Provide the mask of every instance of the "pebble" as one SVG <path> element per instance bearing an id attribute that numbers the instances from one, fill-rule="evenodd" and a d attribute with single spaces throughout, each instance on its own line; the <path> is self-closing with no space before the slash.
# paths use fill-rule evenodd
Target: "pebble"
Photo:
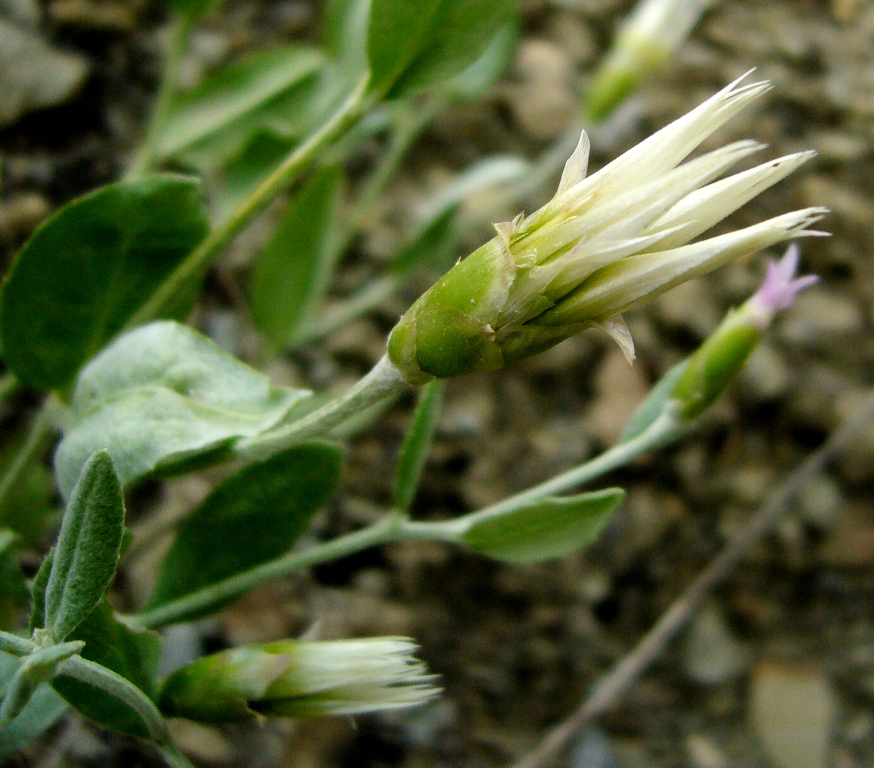
<path id="1" fill-rule="evenodd" d="M 710 334 L 720 321 L 722 314 L 708 284 L 701 280 L 692 280 L 678 286 L 654 301 L 654 307 L 660 319 L 671 328 L 686 330 L 699 339 L 703 339 Z"/>
<path id="2" fill-rule="evenodd" d="M 820 475 L 811 479 L 799 495 L 797 499 L 797 508 L 803 519 L 810 524 L 822 529 L 831 529 L 838 522 L 844 500 L 840 485 L 832 478 L 826 475 Z"/>
<path id="3" fill-rule="evenodd" d="M 801 294 L 787 312 L 785 320 L 780 330 L 781 336 L 795 346 L 831 346 L 837 341 L 844 340 L 849 336 L 862 332 L 864 325 L 863 314 L 857 302 L 844 293 L 821 286 Z"/>
<path id="4" fill-rule="evenodd" d="M 569 54 L 577 64 L 586 64 L 592 61 L 597 54 L 598 48 L 597 41 L 591 28 L 576 14 L 569 12 L 559 12 L 553 18 L 548 28 L 551 36 L 563 50 Z"/>
<path id="5" fill-rule="evenodd" d="M 828 678 L 816 667 L 798 664 L 782 664 L 766 662 L 756 666 L 752 676 L 750 691 L 750 714 L 752 727 L 776 768 L 828 768 L 831 743 L 831 729 L 836 716 L 837 701 Z"/>
<path id="6" fill-rule="evenodd" d="M 516 121 L 528 136 L 539 141 L 547 141 L 558 137 L 574 118 L 577 108 L 577 101 L 572 86 L 573 67 L 569 55 L 558 46 L 546 40 L 530 39 L 521 43 L 514 66 L 516 82 L 508 86 L 509 105 Z"/>
<path id="7" fill-rule="evenodd" d="M 47 217 L 51 210 L 51 206 L 48 200 L 37 192 L 26 192 L 15 196 L 0 204 L 0 231 L 4 236 L 17 239 L 29 235 L 41 221 Z"/>
<path id="8" fill-rule="evenodd" d="M 819 558 L 823 564 L 836 567 L 869 567 L 874 560 L 874 513 L 865 503 L 847 503 L 837 523 L 823 542 L 819 551 Z"/>
<path id="9" fill-rule="evenodd" d="M 571 749 L 565 764 L 567 768 L 619 768 L 620 764 L 617 754 L 608 736 L 601 729 L 591 728 L 585 731 Z"/>
<path id="10" fill-rule="evenodd" d="M 763 341 L 756 348 L 748 360 L 740 376 L 740 382 L 744 392 L 757 401 L 772 401 L 778 399 L 787 392 L 791 382 L 791 376 L 789 368 L 782 355 L 768 341 Z"/>
<path id="11" fill-rule="evenodd" d="M 622 433 L 629 419 L 649 392 L 650 384 L 640 364 L 630 366 L 618 348 L 611 348 L 599 364 L 594 380 L 595 400 L 585 421 L 590 432 L 601 444 L 609 446 L 615 443 Z"/>
<path id="12" fill-rule="evenodd" d="M 36 0 L 0 0 L 0 16 L 5 16 L 16 23 L 27 27 L 34 28 L 38 26 L 40 19 L 40 9 Z"/>
<path id="13" fill-rule="evenodd" d="M 685 746 L 691 763 L 694 768 L 728 768 L 729 763 L 725 754 L 711 739 L 699 734 L 690 734 L 685 740 Z"/>
<path id="14" fill-rule="evenodd" d="M 703 685 L 714 686 L 726 683 L 738 678 L 745 671 L 746 655 L 742 645 L 733 635 L 722 613 L 716 605 L 709 605 L 701 609 L 692 621 L 686 636 L 684 650 L 684 659 L 686 675 L 693 681 Z"/>
<path id="15" fill-rule="evenodd" d="M 87 60 L 80 55 L 59 50 L 50 46 L 40 35 L 0 19 L 0 113 L 0 126 L 9 125 L 28 112 L 56 105 L 68 99 L 82 86 L 89 72 Z"/>
<path id="16" fill-rule="evenodd" d="M 135 28 L 137 20 L 133 8 L 128 4 L 118 4 L 110 2 L 102 2 L 94 0 L 54 0 L 50 5 L 48 10 L 51 18 L 56 24 L 74 26 L 88 29 L 121 33 L 129 33 Z"/>

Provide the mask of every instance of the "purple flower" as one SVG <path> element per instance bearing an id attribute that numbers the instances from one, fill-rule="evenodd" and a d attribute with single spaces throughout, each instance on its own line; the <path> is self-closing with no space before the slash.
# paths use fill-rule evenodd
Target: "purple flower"
<path id="1" fill-rule="evenodd" d="M 796 243 L 792 243 L 787 249 L 782 259 L 778 261 L 770 260 L 764 282 L 755 294 L 748 300 L 747 305 L 761 319 L 763 326 L 767 326 L 777 312 L 788 308 L 792 303 L 796 294 L 819 281 L 818 275 L 796 276 L 799 264 L 800 249 Z"/>

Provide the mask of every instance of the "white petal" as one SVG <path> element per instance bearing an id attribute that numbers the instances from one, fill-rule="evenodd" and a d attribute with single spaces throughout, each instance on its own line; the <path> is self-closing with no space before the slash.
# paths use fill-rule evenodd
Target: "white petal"
<path id="1" fill-rule="evenodd" d="M 657 245 L 660 250 L 676 247 L 690 240 L 710 228 L 764 190 L 783 179 L 816 154 L 812 151 L 793 154 L 773 160 L 704 187 L 691 193 L 649 226 L 646 232 L 656 232 L 663 228 L 682 226 L 682 230 Z"/>
<path id="2" fill-rule="evenodd" d="M 561 179 L 555 196 L 559 196 L 573 186 L 584 180 L 586 175 L 590 151 L 590 142 L 586 132 L 582 131 L 579 141 L 575 150 L 565 164 Z"/>

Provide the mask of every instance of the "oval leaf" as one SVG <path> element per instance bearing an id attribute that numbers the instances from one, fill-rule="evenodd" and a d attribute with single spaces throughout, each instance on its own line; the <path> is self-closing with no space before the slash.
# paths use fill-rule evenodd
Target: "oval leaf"
<path id="1" fill-rule="evenodd" d="M 91 612 L 100 601 L 113 580 L 118 562 L 123 534 L 125 509 L 120 485 L 108 453 L 101 451 L 94 454 L 84 466 L 64 515 L 45 592 L 45 625 L 56 642 L 62 642 Z"/>
<path id="2" fill-rule="evenodd" d="M 62 493 L 68 493 L 83 463 L 93 450 L 105 448 L 114 459 L 117 473 L 123 485 L 158 470 L 171 471 L 173 467 L 220 448 L 238 437 L 254 435 L 279 423 L 294 405 L 309 395 L 307 391 L 273 386 L 266 376 L 250 368 L 194 330 L 174 322 L 164 321 L 138 328 L 115 341 L 81 372 L 72 399 L 73 424 L 67 429 L 55 455 L 55 470 Z"/>
<path id="3" fill-rule="evenodd" d="M 427 457 L 440 412 L 446 382 L 435 380 L 422 388 L 414 415 L 405 439 L 398 462 L 393 490 L 395 509 L 406 511 L 414 498 Z"/>
<path id="4" fill-rule="evenodd" d="M 442 83 L 459 74 L 482 55 L 503 25 L 509 21 L 516 11 L 516 3 L 511 0 L 442 0 L 428 18 L 427 29 L 421 37 L 416 37 L 418 49 L 415 56 L 406 66 L 390 92 L 393 97 L 429 88 Z M 408 3 L 407 14 L 417 14 L 423 3 Z M 430 3 L 427 9 L 421 9 L 422 17 L 430 8 Z"/>
<path id="5" fill-rule="evenodd" d="M 327 167 L 315 174 L 291 201 L 276 230 L 259 257 L 253 275 L 250 299 L 252 317 L 259 330 L 280 349 L 290 345 L 296 332 L 318 307 L 326 291 L 339 254 L 336 244 L 337 223 L 344 179 L 338 167 Z"/>
<path id="6" fill-rule="evenodd" d="M 383 93 L 391 87 L 421 51 L 427 38 L 436 12 L 441 4 L 441 0 L 371 0 L 368 30 L 368 58 L 370 69 L 370 89 L 377 93 Z"/>
<path id="7" fill-rule="evenodd" d="M 70 639 L 85 641 L 85 646 L 81 653 L 82 657 L 100 664 L 127 679 L 151 698 L 155 696 L 157 684 L 157 671 L 160 647 L 160 637 L 152 631 L 132 629 L 117 619 L 109 602 L 104 600 L 74 632 Z M 93 721 L 105 727 L 140 738 L 149 738 L 149 730 L 136 711 L 103 690 L 64 675 L 58 675 L 52 681 L 52 687 L 78 711 Z"/>
<path id="8" fill-rule="evenodd" d="M 622 502 L 625 494 L 622 489 L 613 488 L 564 498 L 550 498 L 503 513 L 472 514 L 468 526 L 459 539 L 473 550 L 505 562 L 527 563 L 562 557 L 594 541 Z"/>
<path id="9" fill-rule="evenodd" d="M 156 586 L 148 607 L 155 608 L 277 557 L 287 552 L 307 527 L 313 515 L 335 492 L 339 482 L 343 454 L 339 446 L 329 443 L 311 443 L 295 447 L 245 467 L 218 486 L 180 527 L 173 544 L 161 564 Z"/>
<path id="10" fill-rule="evenodd" d="M 109 341 L 208 231 L 200 181 L 173 175 L 160 175 L 105 187 L 65 205 L 38 229 L 18 254 L 5 281 L 0 302 L 0 332 L 4 361 L 22 383 L 44 390 L 61 389 L 73 379 L 81 366 Z"/>
<path id="11" fill-rule="evenodd" d="M 248 119 L 258 116 L 263 108 L 293 89 L 316 72 L 323 65 L 323 57 L 317 49 L 299 46 L 290 46 L 255 54 L 222 69 L 209 77 L 172 107 L 157 139 L 157 151 L 162 157 L 178 154 L 206 139 L 231 128 L 235 145 L 238 151 L 253 131 L 261 127 L 261 121 Z"/>

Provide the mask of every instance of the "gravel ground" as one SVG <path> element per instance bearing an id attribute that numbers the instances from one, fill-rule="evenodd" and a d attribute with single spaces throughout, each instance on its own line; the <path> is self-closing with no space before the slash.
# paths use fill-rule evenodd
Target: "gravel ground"
<path id="1" fill-rule="evenodd" d="M 610 478 L 629 489 L 629 499 L 600 543 L 581 554 L 542 565 L 510 568 L 433 545 L 396 546 L 366 553 L 256 591 L 204 626 L 172 633 L 172 643 L 190 643 L 194 631 L 216 646 L 299 634 L 319 620 L 323 637 L 408 633 L 422 642 L 421 654 L 442 677 L 445 696 L 422 710 L 382 717 L 217 730 L 179 724 L 178 737 L 200 763 L 218 766 L 371 767 L 504 766 L 534 746 L 540 734 L 574 710 L 595 680 L 622 657 L 757 508 L 769 490 L 858 406 L 874 382 L 874 258 L 874 3 L 869 0 L 724 0 L 710 11 L 675 60 L 593 137 L 593 166 L 599 166 L 752 67 L 775 84 L 773 93 L 729 123 L 705 148 L 743 137 L 768 143 L 768 157 L 813 147 L 818 158 L 730 218 L 723 229 L 747 225 L 792 208 L 824 204 L 834 211 L 823 224 L 834 237 L 803 242 L 803 267 L 823 277 L 776 325 L 742 377 L 693 437 Z M 689 630 L 593 729 L 581 735 L 562 764 L 569 768 L 648 767 L 856 768 L 874 763 L 874 423 L 808 488 L 775 530 L 714 593 Z M 762 255 L 676 289 L 628 318 L 640 356 L 632 369 L 603 338 L 586 334 L 500 374 L 453 381 L 414 513 L 424 519 L 439 519 L 481 506 L 572 466 L 610 444 L 651 383 L 704 338 L 726 310 L 750 294 L 764 273 Z M 63 104 L 30 114 L 0 132 L 3 171 L 0 211 L 1 265 L 47 212 L 76 194 L 116 178 L 148 103 L 163 27 L 159 4 L 137 0 L 55 0 L 46 7 L 50 39 L 87 61 L 91 73 L 82 89 Z M 375 269 L 399 242 L 399 228 L 434 187 L 481 156 L 503 150 L 536 156 L 569 125 L 587 79 L 631 3 L 618 0 L 526 1 L 523 38 L 510 72 L 481 101 L 445 111 L 427 131 L 345 264 L 335 289 L 342 294 Z M 313 536 L 337 535 L 367 520 L 389 501 L 391 472 L 412 402 L 402 401 L 351 446 L 343 496 L 318 519 Z M 235 2 L 197 33 L 185 74 L 191 83 L 213 64 L 264 42 L 313 35 L 319 13 L 308 2 Z M 376 360 L 395 317 L 429 282 L 424 278 L 362 320 L 274 367 L 277 374 L 320 387 L 346 384 Z M 65 748 L 60 764 L 40 746 L 18 765 L 148 765 L 157 759 L 138 744 L 71 722 L 62 726 Z M 244 356 L 258 347 L 224 280 L 213 281 L 196 319 L 204 329 L 228 328 Z M 134 500 L 134 509 L 162 514 L 203 493 L 210 478 L 195 477 L 144 489 Z M 123 600 L 135 600 L 150 576 L 145 557 L 125 580 Z M 256 226 L 221 272 L 232 282 L 260 234 Z M 376 142 L 355 161 L 361 171 L 377 152 Z M 12 427 L 20 417 L 6 411 L 3 424 Z"/>

